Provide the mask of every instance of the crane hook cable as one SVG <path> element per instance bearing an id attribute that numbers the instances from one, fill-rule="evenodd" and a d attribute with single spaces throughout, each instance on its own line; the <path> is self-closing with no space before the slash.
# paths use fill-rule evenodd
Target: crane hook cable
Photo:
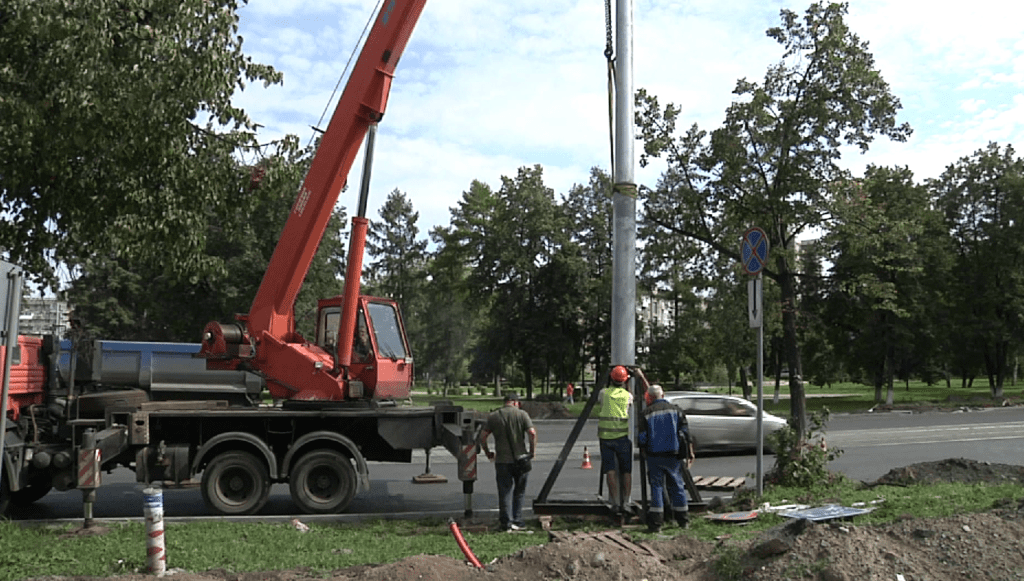
<path id="1" fill-rule="evenodd" d="M 612 33 L 611 0 L 605 0 L 605 12 L 606 44 L 604 55 L 607 61 L 608 69 L 608 98 L 609 132 L 610 158 L 611 163 L 609 175 L 610 175 L 612 185 L 616 183 L 615 174 L 615 146 L 614 123 L 614 103 L 615 98 L 614 81 L 616 75 Z"/>
<path id="2" fill-rule="evenodd" d="M 319 129 L 336 94 L 357 53 L 358 47 L 366 35 L 380 8 L 382 0 L 378 0 L 365 25 L 351 52 L 348 60 L 343 70 L 338 79 L 334 88 L 316 125 L 312 127 L 314 134 L 310 139 L 307 145 L 311 145 L 315 137 L 316 133 L 323 133 L 323 130 Z"/>

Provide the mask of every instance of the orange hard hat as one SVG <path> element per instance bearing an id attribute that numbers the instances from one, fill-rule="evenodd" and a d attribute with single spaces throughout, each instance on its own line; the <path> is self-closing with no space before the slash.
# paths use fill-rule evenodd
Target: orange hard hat
<path id="1" fill-rule="evenodd" d="M 613 382 L 618 384 L 622 384 L 626 382 L 629 376 L 628 370 L 623 366 L 619 365 L 614 367 L 613 367 L 610 373 L 610 378 Z"/>

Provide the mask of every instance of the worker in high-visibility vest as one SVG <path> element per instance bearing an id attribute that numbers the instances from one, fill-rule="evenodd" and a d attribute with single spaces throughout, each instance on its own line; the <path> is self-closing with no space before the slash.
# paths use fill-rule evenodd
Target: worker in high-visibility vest
<path id="1" fill-rule="evenodd" d="M 630 375 L 626 367 L 619 365 L 612 368 L 609 377 L 610 385 L 599 393 L 600 411 L 599 415 L 598 432 L 601 456 L 601 472 L 605 475 L 612 512 L 614 516 L 621 517 L 629 501 L 632 485 L 631 476 L 633 460 L 632 443 L 629 437 L 629 414 L 634 395 L 625 387 Z"/>

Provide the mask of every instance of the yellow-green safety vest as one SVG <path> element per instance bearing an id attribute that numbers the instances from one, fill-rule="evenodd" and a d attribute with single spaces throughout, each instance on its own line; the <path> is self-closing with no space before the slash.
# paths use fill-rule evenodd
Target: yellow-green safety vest
<path id="1" fill-rule="evenodd" d="M 630 394 L 625 388 L 615 387 L 607 390 L 603 396 L 603 402 L 599 417 L 598 430 L 599 439 L 615 439 L 628 436 L 629 404 Z"/>

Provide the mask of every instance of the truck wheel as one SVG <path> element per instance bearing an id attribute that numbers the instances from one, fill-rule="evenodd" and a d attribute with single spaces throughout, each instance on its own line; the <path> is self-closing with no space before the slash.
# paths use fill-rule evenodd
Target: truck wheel
<path id="1" fill-rule="evenodd" d="M 48 494 L 53 487 L 47 474 L 44 478 L 40 478 L 17 491 L 10 494 L 10 500 L 13 506 L 26 506 L 35 502 L 41 499 Z"/>
<path id="2" fill-rule="evenodd" d="M 10 506 L 10 493 L 7 480 L 6 471 L 0 468 L 0 517 L 5 517 L 8 513 L 8 509 Z"/>
<path id="3" fill-rule="evenodd" d="M 266 466 L 251 453 L 240 451 L 229 451 L 216 456 L 203 471 L 201 486 L 202 494 L 207 506 L 222 514 L 229 515 L 246 515 L 255 513 L 265 505 L 268 499 L 270 490 L 270 481 Z"/>
<path id="4" fill-rule="evenodd" d="M 326 449 L 319 449 L 304 455 L 296 463 L 291 473 L 289 486 L 293 500 L 304 512 L 322 514 L 344 512 L 354 496 L 357 486 L 356 473 L 349 459 L 338 451 Z"/>

